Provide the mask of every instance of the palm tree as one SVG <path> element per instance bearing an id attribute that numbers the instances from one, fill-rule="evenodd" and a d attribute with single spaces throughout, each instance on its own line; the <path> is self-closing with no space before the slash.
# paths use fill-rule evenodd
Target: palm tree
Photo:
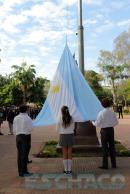
<path id="1" fill-rule="evenodd" d="M 20 65 L 22 66 L 14 65 L 11 67 L 16 71 L 13 74 L 15 80 L 19 85 L 23 93 L 23 103 L 26 104 L 27 98 L 28 89 L 30 86 L 31 85 L 32 85 L 35 79 L 35 76 L 36 72 L 34 68 L 36 66 L 32 65 L 28 66 L 26 62 L 24 62 Z"/>

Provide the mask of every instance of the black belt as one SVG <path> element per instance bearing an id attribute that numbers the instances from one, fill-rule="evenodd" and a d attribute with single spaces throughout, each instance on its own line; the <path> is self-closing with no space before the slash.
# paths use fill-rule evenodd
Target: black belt
<path id="1" fill-rule="evenodd" d="M 18 136 L 28 136 L 32 134 L 17 134 L 19 135 L 15 135 Z"/>
<path id="2" fill-rule="evenodd" d="M 109 130 L 114 128 L 112 127 L 108 127 L 104 128 L 100 128 L 103 130 Z"/>

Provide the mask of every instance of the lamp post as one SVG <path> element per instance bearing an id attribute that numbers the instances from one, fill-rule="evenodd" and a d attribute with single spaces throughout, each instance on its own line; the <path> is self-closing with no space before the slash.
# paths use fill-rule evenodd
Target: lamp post
<path id="1" fill-rule="evenodd" d="M 79 56 L 79 66 L 80 70 L 84 76 L 84 30 L 82 22 L 82 0 L 78 0 L 78 42 Z"/>

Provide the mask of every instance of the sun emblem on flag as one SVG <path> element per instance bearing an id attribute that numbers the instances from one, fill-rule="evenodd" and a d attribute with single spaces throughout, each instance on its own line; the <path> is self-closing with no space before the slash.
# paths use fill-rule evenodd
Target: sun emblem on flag
<path id="1" fill-rule="evenodd" d="M 53 93 L 58 93 L 59 91 L 59 87 L 60 86 L 56 85 L 52 88 Z"/>

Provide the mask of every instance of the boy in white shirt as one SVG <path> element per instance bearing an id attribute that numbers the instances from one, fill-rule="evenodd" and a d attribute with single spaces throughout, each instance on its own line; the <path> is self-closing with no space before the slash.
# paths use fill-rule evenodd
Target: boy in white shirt
<path id="1" fill-rule="evenodd" d="M 32 173 L 29 173 L 27 169 L 28 157 L 31 145 L 31 139 L 32 123 L 32 119 L 28 116 L 27 111 L 27 106 L 23 105 L 21 106 L 20 107 L 20 111 L 19 115 L 18 115 L 14 118 L 13 125 L 13 132 L 16 136 L 16 144 L 18 153 L 17 157 L 18 169 L 19 176 L 24 177 L 32 175 Z"/>
<path id="2" fill-rule="evenodd" d="M 116 168 L 116 154 L 115 150 L 114 135 L 114 125 L 115 127 L 118 123 L 117 117 L 116 117 L 115 113 L 110 110 L 110 103 L 108 99 L 107 98 L 102 100 L 102 105 L 104 108 L 103 110 L 98 113 L 97 120 L 94 122 L 92 122 L 95 126 L 101 128 L 100 135 L 101 133 L 101 141 L 102 145 L 103 157 L 102 166 L 101 166 L 98 168 L 104 169 L 108 169 L 108 153 L 110 154 L 111 162 L 111 164 L 112 168 Z"/>

